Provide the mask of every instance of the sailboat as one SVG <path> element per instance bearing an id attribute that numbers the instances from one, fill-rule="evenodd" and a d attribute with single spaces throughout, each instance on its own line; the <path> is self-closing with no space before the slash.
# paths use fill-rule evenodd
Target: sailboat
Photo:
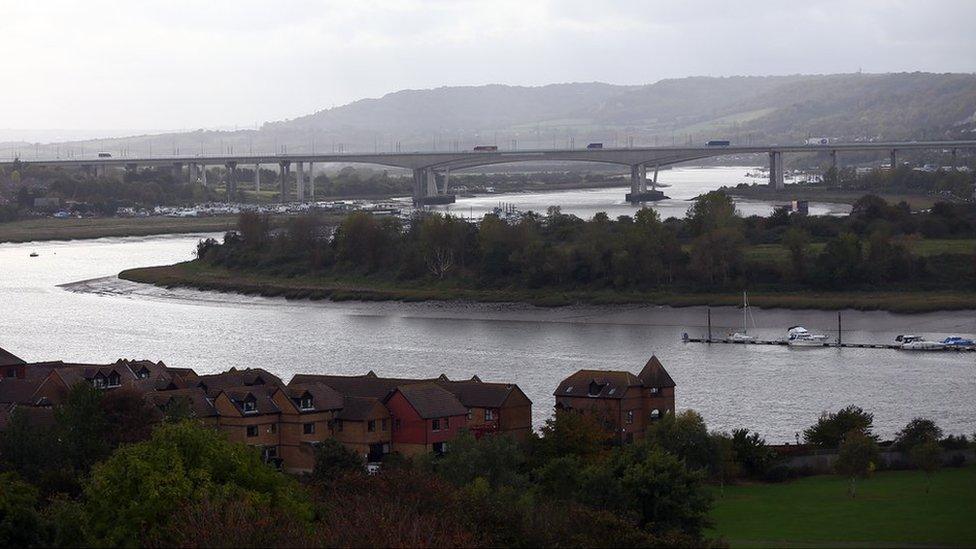
<path id="1" fill-rule="evenodd" d="M 755 336 L 748 335 L 747 324 L 748 324 L 747 319 L 750 315 L 747 295 L 746 291 L 743 291 L 743 327 L 742 332 L 735 332 L 728 335 L 731 342 L 748 342 L 755 341 Z M 755 325 L 754 320 L 753 323 Z"/>

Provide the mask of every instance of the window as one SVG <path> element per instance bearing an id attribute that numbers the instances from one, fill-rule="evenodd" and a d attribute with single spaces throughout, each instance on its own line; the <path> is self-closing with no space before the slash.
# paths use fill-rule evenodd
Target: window
<path id="1" fill-rule="evenodd" d="M 250 425 L 246 426 L 246 436 L 249 437 L 254 437 L 258 436 L 258 426 L 254 425 Z"/>
<path id="2" fill-rule="evenodd" d="M 252 400 L 245 400 L 242 406 L 244 413 L 252 413 L 257 411 L 256 401 Z"/>
<path id="3" fill-rule="evenodd" d="M 602 391 L 604 386 L 594 381 L 590 383 L 588 390 L 588 396 L 598 396 Z"/>
<path id="4" fill-rule="evenodd" d="M 92 379 L 92 384 L 94 388 L 102 389 L 106 387 L 106 380 L 100 375 Z"/>
<path id="5" fill-rule="evenodd" d="M 443 428 L 444 430 L 448 430 L 449 428 L 449 418 L 443 418 Z"/>
<path id="6" fill-rule="evenodd" d="M 660 390 L 660 389 L 656 387 L 653 387 L 649 389 L 649 394 L 653 396 L 659 394 Z"/>
<path id="7" fill-rule="evenodd" d="M 401 427 L 401 420 L 398 418 L 394 420 L 394 431 L 399 431 Z"/>
<path id="8" fill-rule="evenodd" d="M 338 433 L 343 431 L 343 420 L 339 419 L 335 420 L 335 429 Z"/>
<path id="9" fill-rule="evenodd" d="M 473 413 L 471 409 L 468 409 L 467 412 L 467 420 L 471 421 L 473 418 Z"/>
<path id="10" fill-rule="evenodd" d="M 141 369 L 137 372 L 137 378 L 140 379 L 145 379 L 149 377 L 150 375 L 148 369 L 145 368 Z"/>
<path id="11" fill-rule="evenodd" d="M 374 420 L 369 420 L 367 423 L 367 431 L 370 432 L 375 432 L 376 430 L 376 421 Z"/>
<path id="12" fill-rule="evenodd" d="M 632 424 L 634 420 L 634 411 L 629 409 L 626 413 L 625 422 L 627 424 Z"/>
<path id="13" fill-rule="evenodd" d="M 657 409 L 653 409 L 650 414 L 650 419 L 653 420 L 651 421 L 660 419 L 661 415 L 661 411 Z"/>
<path id="14" fill-rule="evenodd" d="M 271 434 L 276 434 L 277 432 L 277 424 L 275 423 L 271 423 L 268 428 L 268 432 Z"/>
<path id="15" fill-rule="evenodd" d="M 305 396 L 300 401 L 300 410 L 310 410 L 314 408 L 313 404 L 313 400 L 311 396 Z"/>
<path id="16" fill-rule="evenodd" d="M 433 443 L 432 448 L 436 454 L 441 455 L 447 452 L 448 446 L 446 442 Z"/>
<path id="17" fill-rule="evenodd" d="M 440 419 L 433 419 L 432 422 L 432 430 L 435 431 L 440 431 L 441 428 L 440 423 Z"/>
<path id="18" fill-rule="evenodd" d="M 278 457 L 277 446 L 265 446 L 262 450 L 263 457 L 266 462 Z"/>
<path id="19" fill-rule="evenodd" d="M 303 434 L 307 435 L 316 433 L 315 432 L 315 423 L 304 423 L 303 426 Z"/>
<path id="20" fill-rule="evenodd" d="M 486 408 L 484 412 L 484 417 L 485 421 L 492 421 L 495 419 L 494 415 L 494 411 L 491 409 Z"/>
<path id="21" fill-rule="evenodd" d="M 121 379 L 119 374 L 113 371 L 108 378 L 108 387 L 117 387 L 121 386 Z"/>
<path id="22" fill-rule="evenodd" d="M 388 430 L 388 420 L 384 418 L 384 419 L 381 420 L 381 430 L 385 432 Z"/>

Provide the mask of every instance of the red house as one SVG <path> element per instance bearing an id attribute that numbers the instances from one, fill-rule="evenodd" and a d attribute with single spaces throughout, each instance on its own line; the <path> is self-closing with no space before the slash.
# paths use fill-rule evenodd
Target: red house
<path id="1" fill-rule="evenodd" d="M 393 450 L 406 455 L 415 455 L 429 452 L 442 453 L 447 451 L 447 442 L 457 436 L 458 431 L 465 426 L 468 410 L 451 392 L 432 382 L 425 382 L 398 386 L 382 400 L 391 413 L 393 425 L 392 432 Z"/>

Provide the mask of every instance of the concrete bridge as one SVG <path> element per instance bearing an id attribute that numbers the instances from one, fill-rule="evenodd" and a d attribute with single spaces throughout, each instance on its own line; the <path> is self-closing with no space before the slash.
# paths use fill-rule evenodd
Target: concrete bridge
<path id="1" fill-rule="evenodd" d="M 356 163 L 411 169 L 414 177 L 413 198 L 416 205 L 453 202 L 454 198 L 450 191 L 450 171 L 497 164 L 550 161 L 571 162 L 594 162 L 629 166 L 631 175 L 631 192 L 626 196 L 632 201 L 654 200 L 657 193 L 653 187 L 660 167 L 712 157 L 749 154 L 767 154 L 769 158 L 769 185 L 779 189 L 784 188 L 783 154 L 828 153 L 836 168 L 840 152 L 880 151 L 889 153 L 892 167 L 897 165 L 897 154 L 902 151 L 917 150 L 950 150 L 954 159 L 959 149 L 976 149 L 976 139 L 955 141 L 835 143 L 811 145 L 705 146 L 629 148 L 599 148 L 548 150 L 504 150 L 449 152 L 410 152 L 359 154 L 299 154 L 187 156 L 107 157 L 81 159 L 58 159 L 20 160 L 21 165 L 81 168 L 103 173 L 110 168 L 133 170 L 143 167 L 170 167 L 178 179 L 185 177 L 191 181 L 201 180 L 206 186 L 206 166 L 221 166 L 227 169 L 226 183 L 229 196 L 236 194 L 239 166 L 253 166 L 256 189 L 261 189 L 260 170 L 261 165 L 276 165 L 279 171 L 280 201 L 285 202 L 292 200 L 288 178 L 293 166 L 296 173 L 296 200 L 303 201 L 314 199 L 314 182 L 311 177 L 312 166 L 317 163 Z M 647 173 L 648 169 L 654 170 L 649 191 Z M 0 162 L 0 167 L 11 167 L 15 162 Z"/>

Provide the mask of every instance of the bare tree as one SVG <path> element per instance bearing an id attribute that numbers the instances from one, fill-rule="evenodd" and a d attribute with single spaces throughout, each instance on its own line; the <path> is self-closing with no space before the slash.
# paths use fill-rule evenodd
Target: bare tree
<path id="1" fill-rule="evenodd" d="M 429 271 L 440 280 L 449 272 L 454 268 L 454 255 L 453 250 L 437 247 L 426 255 L 426 263 Z"/>

